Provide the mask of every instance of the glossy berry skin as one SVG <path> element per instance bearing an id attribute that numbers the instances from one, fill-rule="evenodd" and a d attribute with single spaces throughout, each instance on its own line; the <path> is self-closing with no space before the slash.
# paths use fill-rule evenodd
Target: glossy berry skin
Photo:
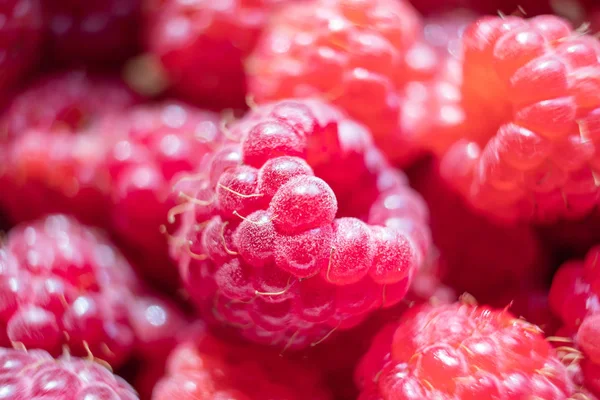
<path id="1" fill-rule="evenodd" d="M 167 284 L 172 288 L 177 286 L 177 270 L 170 262 L 166 238 L 160 227 L 168 224 L 167 217 L 170 209 L 176 205 L 170 196 L 172 180 L 180 173 L 196 169 L 211 152 L 225 139 L 219 128 L 220 116 L 176 101 L 167 101 L 151 105 L 140 105 L 103 122 L 102 132 L 111 132 L 119 138 L 110 145 L 106 162 L 111 184 L 110 195 L 111 230 L 117 234 L 121 241 L 130 247 L 138 265 L 142 266 L 144 275 L 165 288 Z"/>
<path id="2" fill-rule="evenodd" d="M 0 250 L 0 343 L 5 346 L 15 345 L 43 349 L 53 354 L 59 354 L 63 347 L 67 347 L 70 353 L 79 356 L 91 354 L 116 366 L 126 360 L 135 348 L 150 341 L 138 334 L 138 330 L 149 336 L 148 326 L 161 327 L 165 318 L 148 322 L 145 315 L 131 315 L 146 302 L 155 300 L 136 297 L 147 293 L 142 284 L 134 274 L 130 265 L 112 244 L 97 232 L 80 224 L 73 219 L 62 215 L 51 215 L 40 220 L 17 226 L 10 231 L 4 244 Z"/>
<path id="3" fill-rule="evenodd" d="M 513 399 L 540 398 L 551 400 L 565 399 L 576 393 L 576 387 L 539 328 L 513 316 L 508 311 L 455 303 L 449 305 L 416 307 L 405 314 L 397 324 L 391 324 L 382 330 L 357 368 L 355 377 L 362 390 L 360 400 L 450 399 L 454 400 Z"/>
<path id="4" fill-rule="evenodd" d="M 157 57 L 160 61 L 174 92 L 192 102 L 215 108 L 245 108 L 246 80 L 243 64 L 245 59 L 253 49 L 263 29 L 274 10 L 288 0 L 236 0 L 225 3 L 202 0 L 185 1 L 173 0 L 146 0 L 146 45 L 151 54 Z"/>
<path id="5" fill-rule="evenodd" d="M 153 392 L 152 400 L 167 400 L 171 399 L 192 400 L 214 400 L 223 399 L 248 400 L 272 398 L 283 400 L 300 400 L 305 399 L 326 400 L 332 397 L 324 388 L 317 373 L 301 364 L 279 356 L 277 352 L 271 352 L 267 349 L 246 344 L 224 342 L 205 332 L 200 332 L 194 339 L 183 342 L 169 356 L 165 375 L 158 383 Z"/>
<path id="6" fill-rule="evenodd" d="M 573 339 L 575 347 L 583 353 L 584 357 L 580 357 L 576 360 L 581 362 L 580 367 L 582 371 L 584 383 L 595 395 L 600 395 L 600 387 L 598 383 L 600 376 L 600 338 L 598 331 L 600 324 L 600 263 L 599 265 L 600 247 L 596 246 L 590 250 L 583 260 L 572 260 L 563 264 L 555 275 L 550 292 L 549 301 L 552 310 L 562 323 L 562 327 L 558 335 Z M 567 363 L 571 363 L 573 354 L 579 352 L 572 348 L 572 352 L 566 351 L 564 355 Z M 569 346 L 562 346 L 563 349 Z"/>
<path id="7" fill-rule="evenodd" d="M 42 19 L 40 3 L 38 0 L 8 0 L 0 3 L 0 15 L 2 15 L 3 22 L 0 28 L 0 50 L 3 55 L 0 61 L 0 101 L 4 103 L 8 98 L 6 91 L 17 83 L 33 65 L 41 43 L 42 33 Z"/>
<path id="8" fill-rule="evenodd" d="M 44 14 L 46 20 L 49 50 L 48 57 L 55 62 L 60 62 L 78 64 L 86 62 L 92 65 L 116 63 L 125 59 L 133 54 L 139 46 L 139 35 L 138 30 L 141 18 L 142 0 L 94 0 L 83 2 L 75 0 L 49 0 L 42 2 Z"/>
<path id="9" fill-rule="evenodd" d="M 120 112 L 135 103 L 136 99 L 122 83 L 106 78 L 93 76 L 82 71 L 70 71 L 61 74 L 45 77 L 33 83 L 13 99 L 1 118 L 2 130 L 0 134 L 0 155 L 4 161 L 0 166 L 0 183 L 4 189 L 0 195 L 0 202 L 13 222 L 30 220 L 51 212 L 69 212 L 97 225 L 105 225 L 108 205 L 109 176 L 104 167 L 112 132 L 100 132 L 95 131 L 98 121 L 108 115 Z"/>
<path id="10" fill-rule="evenodd" d="M 600 109 L 599 83 L 600 75 L 600 43 L 596 38 L 574 31 L 565 20 L 552 16 L 540 16 L 528 20 L 515 17 L 504 18 L 486 17 L 479 20 L 468 28 L 463 38 L 464 52 L 464 88 L 466 107 L 485 111 L 488 128 L 480 128 L 467 133 L 463 140 L 456 142 L 444 156 L 442 172 L 476 207 L 501 218 L 542 222 L 552 222 L 558 219 L 577 219 L 589 214 L 598 204 L 598 190 L 595 178 Z"/>
<path id="11" fill-rule="evenodd" d="M 289 100 L 262 106 L 228 129 L 230 137 L 241 137 L 241 143 L 222 147 L 187 187 L 178 189 L 189 206 L 175 239 L 171 240 L 185 286 L 204 317 L 230 326 L 248 339 L 282 348 L 300 349 L 322 340 L 335 330 L 349 328 L 357 324 L 377 308 L 391 306 L 403 298 L 413 275 L 427 256 L 429 245 L 429 233 L 426 226 L 427 210 L 419 196 L 406 186 L 405 176 L 391 168 L 372 143 L 367 130 L 344 115 L 337 109 L 318 100 Z"/>
<path id="12" fill-rule="evenodd" d="M 400 91 L 406 81 L 411 80 L 411 66 L 406 57 L 420 34 L 420 22 L 417 14 L 407 2 L 394 0 L 316 0 L 306 4 L 290 5 L 276 14 L 246 65 L 248 74 L 250 95 L 257 103 L 296 97 L 319 96 L 344 110 L 352 118 L 368 127 L 371 131 L 376 142 L 395 160 L 406 163 L 414 157 L 415 150 L 405 138 L 398 135 L 401 100 Z"/>
<path id="13" fill-rule="evenodd" d="M 43 350 L 19 350 L 8 348 L 0 348 L 0 387 L 2 387 L 2 396 L 7 399 L 16 400 L 41 399 L 48 400 L 88 399 L 135 400 L 139 398 L 131 386 L 104 366 L 90 360 L 72 357 L 68 354 L 56 359 Z"/>

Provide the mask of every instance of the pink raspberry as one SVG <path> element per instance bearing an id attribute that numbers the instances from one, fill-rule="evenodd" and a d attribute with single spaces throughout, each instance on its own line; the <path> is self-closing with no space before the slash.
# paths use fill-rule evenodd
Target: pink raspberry
<path id="1" fill-rule="evenodd" d="M 95 64 L 121 61 L 135 52 L 138 46 L 139 29 L 142 0 L 93 0 L 84 2 L 76 0 L 43 0 L 42 4 L 44 9 L 50 44 L 49 53 L 53 60 L 69 62 L 76 64 L 85 61 Z"/>
<path id="2" fill-rule="evenodd" d="M 157 341 L 169 334 L 160 334 L 160 328 L 165 325 L 167 312 L 163 301 L 149 297 L 144 287 L 134 274 L 132 268 L 116 248 L 99 233 L 78 223 L 73 219 L 60 215 L 52 215 L 37 221 L 17 226 L 10 231 L 0 253 L 0 344 L 7 346 L 16 343 L 27 348 L 40 348 L 57 355 L 65 345 L 73 355 L 91 354 L 116 366 L 126 360 L 137 345 L 141 351 L 151 345 L 157 353 L 163 346 Z M 161 316 L 157 320 L 149 319 L 152 315 L 138 314 L 148 302 L 157 306 L 150 309 Z M 176 314 L 171 319 L 180 320 Z"/>
<path id="3" fill-rule="evenodd" d="M 4 161 L 0 166 L 0 183 L 4 189 L 0 195 L 0 202 L 14 222 L 34 219 L 51 212 L 69 212 L 77 215 L 86 221 L 100 225 L 105 224 L 108 204 L 109 176 L 103 167 L 112 133 L 99 133 L 95 130 L 96 124 L 104 115 L 117 113 L 133 104 L 135 99 L 122 83 L 107 78 L 93 77 L 82 71 L 72 71 L 44 78 L 34 83 L 14 98 L 2 117 L 2 132 L 0 136 L 0 155 Z"/>
<path id="4" fill-rule="evenodd" d="M 448 305 L 416 307 L 405 314 L 398 323 L 389 325 L 374 339 L 370 349 L 357 367 L 356 380 L 362 390 L 359 400 L 424 399 L 447 399 L 456 400 L 533 398 L 563 400 L 577 393 L 577 389 L 549 343 L 544 338 L 539 328 L 511 315 L 508 311 L 456 303 Z"/>
<path id="5" fill-rule="evenodd" d="M 589 389 L 596 395 L 600 395 L 600 335 L 600 247 L 596 246 L 589 251 L 584 260 L 574 260 L 568 261 L 562 265 L 554 277 L 549 298 L 550 306 L 563 325 L 556 338 L 566 363 L 575 365 L 579 360 L 584 382 Z M 573 339 L 574 345 L 568 345 L 569 338 Z"/>
<path id="6" fill-rule="evenodd" d="M 41 42 L 42 23 L 41 8 L 38 0 L 5 0 L 0 5 L 0 15 L 2 15 L 2 23 L 0 27 L 0 51 L 3 55 L 0 59 L 0 102 L 8 101 L 7 89 L 14 87 L 15 83 L 19 81 L 32 66 L 35 61 Z"/>
<path id="7" fill-rule="evenodd" d="M 42 399 L 46 400 L 89 399 L 133 400 L 140 399 L 129 384 L 103 366 L 89 360 L 72 357 L 68 354 L 56 359 L 43 350 L 33 350 L 25 351 L 4 348 L 0 348 L 0 386 L 2 390 L 0 394 L 4 399 L 17 400 Z"/>
<path id="8" fill-rule="evenodd" d="M 177 281 L 177 270 L 170 262 L 166 237 L 160 230 L 162 225 L 166 225 L 168 212 L 175 204 L 169 196 L 173 179 L 177 174 L 195 169 L 224 139 L 219 127 L 220 117 L 216 114 L 172 101 L 168 101 L 160 104 L 137 106 L 109 121 L 101 128 L 105 132 L 115 132 L 119 138 L 111 146 L 107 163 L 111 184 L 110 193 L 111 199 L 112 229 L 122 241 L 130 246 L 138 265 L 142 265 L 144 275 L 163 286 L 168 285 L 175 288 Z"/>
<path id="9" fill-rule="evenodd" d="M 530 19 L 485 17 L 469 27 L 464 37 L 464 91 L 467 110 L 474 109 L 485 114 L 487 127 L 465 132 L 462 140 L 458 140 L 444 156 L 442 170 L 445 176 L 478 208 L 502 218 L 546 222 L 552 222 L 558 219 L 576 219 L 588 215 L 597 205 L 598 192 L 596 180 L 596 145 L 600 121 L 600 43 L 597 39 L 573 30 L 565 20 L 552 16 L 541 16 Z"/>
<path id="10" fill-rule="evenodd" d="M 146 44 L 150 52 L 159 59 L 173 88 L 174 92 L 193 102 L 216 108 L 245 108 L 246 80 L 243 65 L 245 59 L 255 46 L 257 40 L 273 11 L 288 0 L 233 0 L 226 3 L 200 0 L 191 1 L 163 0 L 146 0 L 147 11 L 146 20 Z"/>
<path id="11" fill-rule="evenodd" d="M 421 48 L 412 49 L 420 35 L 420 21 L 418 15 L 406 1 L 390 0 L 314 0 L 307 3 L 289 5 L 276 14 L 247 64 L 250 94 L 258 103 L 289 98 L 309 96 L 319 96 L 342 108 L 351 117 L 369 128 L 378 144 L 396 161 L 406 163 L 415 157 L 417 150 L 401 135 L 395 134 L 399 127 L 399 114 L 401 103 L 400 91 L 405 83 L 414 77 L 413 63 L 417 61 L 417 68 L 435 69 L 435 62 L 429 51 Z"/>
<path id="12" fill-rule="evenodd" d="M 406 185 L 405 176 L 391 168 L 372 143 L 368 131 L 332 107 L 318 100 L 290 100 L 259 107 L 243 120 L 230 126 L 228 136 L 241 138 L 241 143 L 225 146 L 215 153 L 211 161 L 181 195 L 192 207 L 186 213 L 177 239 L 172 241 L 174 252 L 179 259 L 180 272 L 187 289 L 204 316 L 227 324 L 251 340 L 286 348 L 301 348 L 324 339 L 333 331 L 354 326 L 379 307 L 392 306 L 403 298 L 413 275 L 426 256 L 429 245 L 429 233 L 426 225 L 427 211 L 421 199 Z"/>
<path id="13" fill-rule="evenodd" d="M 180 344 L 171 354 L 168 361 L 166 374 L 153 391 L 153 400 L 187 400 L 202 399 L 211 400 L 226 399 L 247 400 L 273 398 L 284 400 L 302 400 L 306 399 L 323 400 L 332 398 L 320 381 L 319 375 L 299 362 L 294 362 L 266 349 L 246 344 L 229 343 L 223 342 L 205 332 L 200 332 L 194 339 Z"/>

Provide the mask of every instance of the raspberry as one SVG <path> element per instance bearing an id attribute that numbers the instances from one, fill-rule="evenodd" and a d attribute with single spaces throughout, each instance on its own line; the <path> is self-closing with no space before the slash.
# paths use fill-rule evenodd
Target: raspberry
<path id="1" fill-rule="evenodd" d="M 138 30 L 141 14 L 141 0 L 96 0 L 89 2 L 82 2 L 73 0 L 42 1 L 49 35 L 50 48 L 52 59 L 77 64 L 84 60 L 96 66 L 100 63 L 114 63 L 123 60 L 135 52 L 138 46 Z"/>
<path id="2" fill-rule="evenodd" d="M 485 112 L 488 127 L 465 133 L 466 137 L 454 144 L 444 157 L 442 168 L 444 174 L 478 208 L 502 218 L 551 222 L 561 219 L 578 219 L 588 214 L 596 207 L 598 192 L 595 177 L 596 144 L 600 111 L 600 98 L 597 90 L 600 84 L 600 44 L 597 39 L 573 30 L 565 20 L 551 16 L 540 16 L 528 20 L 515 17 L 499 18 L 490 17 L 482 18 L 468 28 L 464 37 L 464 88 L 466 108 Z"/>
<path id="3" fill-rule="evenodd" d="M 144 249 L 133 252 L 138 265 L 143 266 L 145 276 L 162 285 L 176 286 L 177 278 L 176 268 L 170 266 L 167 243 L 159 228 L 166 224 L 168 211 L 175 204 L 169 196 L 173 178 L 179 173 L 195 169 L 209 153 L 223 141 L 219 126 L 219 116 L 178 102 L 168 101 L 158 104 L 137 106 L 113 119 L 105 122 L 101 132 L 115 132 L 119 139 L 112 144 L 108 156 L 107 166 L 111 181 L 111 228 L 123 242 L 133 249 Z"/>
<path id="4" fill-rule="evenodd" d="M 597 333 L 600 322 L 600 272 L 598 265 L 600 247 L 596 246 L 589 251 L 584 260 L 574 260 L 568 261 L 562 265 L 554 277 L 549 297 L 550 306 L 563 325 L 560 332 L 565 338 L 558 339 L 567 364 L 573 364 L 573 358 L 574 354 L 580 357 L 575 357 L 575 361 L 581 361 L 584 381 L 587 387 L 596 395 L 600 395 L 600 387 L 597 383 L 600 379 L 600 341 Z M 585 357 L 581 357 L 581 352 L 563 344 L 569 338 L 574 338 L 574 346 L 582 351 Z"/>
<path id="5" fill-rule="evenodd" d="M 88 222 L 103 225 L 108 214 L 106 195 L 109 177 L 103 166 L 111 135 L 95 131 L 96 122 L 105 115 L 118 112 L 134 103 L 134 97 L 121 83 L 99 77 L 93 77 L 81 71 L 73 71 L 48 77 L 34 83 L 14 99 L 2 118 L 4 137 L 0 133 L 0 153 L 5 161 L 0 167 L 0 184 L 4 188 L 0 200 L 12 220 L 16 222 L 34 219 L 51 212 L 67 212 L 75 214 Z"/>
<path id="6" fill-rule="evenodd" d="M 353 118 L 369 128 L 378 144 L 396 160 L 406 163 L 415 157 L 415 149 L 409 147 L 404 138 L 394 134 L 398 129 L 401 100 L 399 92 L 405 82 L 412 78 L 411 61 L 430 60 L 430 52 L 410 51 L 420 34 L 420 22 L 417 14 L 407 2 L 394 0 L 315 0 L 305 4 L 291 4 L 276 14 L 247 64 L 250 93 L 258 103 L 295 97 L 320 96 L 343 109 Z"/>
<path id="7" fill-rule="evenodd" d="M 41 9 L 38 0 L 7 0 L 0 5 L 0 13 L 4 18 L 0 30 L 0 50 L 2 54 L 0 61 L 0 101 L 7 101 L 6 90 L 14 86 L 32 66 L 36 58 L 41 40 L 42 22 Z"/>
<path id="8" fill-rule="evenodd" d="M 1 394 L 4 399 L 23 400 L 38 398 L 50 400 L 79 399 L 95 399 L 134 400 L 139 398 L 133 389 L 122 379 L 100 364 L 87 360 L 65 355 L 60 358 L 56 359 L 43 350 L 37 350 L 23 351 L 4 348 L 0 348 L 0 386 L 2 390 Z"/>
<path id="9" fill-rule="evenodd" d="M 440 279 L 459 293 L 467 292 L 474 296 L 479 302 L 499 306 L 507 306 L 513 298 L 505 297 L 506 292 L 512 295 L 525 286 L 538 286 L 549 281 L 551 272 L 548 255 L 532 227 L 524 225 L 513 226 L 500 224 L 482 215 L 475 213 L 462 196 L 455 192 L 439 173 L 438 161 L 428 160 L 416 166 L 411 173 L 411 183 L 427 202 L 430 213 L 430 225 L 433 241 L 439 254 L 440 272 Z M 502 304 L 497 302 L 498 297 L 506 301 Z"/>
<path id="10" fill-rule="evenodd" d="M 229 136 L 242 138 L 241 143 L 226 146 L 215 153 L 211 162 L 182 195 L 194 207 L 187 210 L 177 236 L 172 242 L 185 286 L 204 316 L 230 325 L 248 339 L 285 348 L 299 349 L 318 342 L 334 331 L 355 326 L 372 311 L 398 303 L 404 296 L 414 273 L 427 255 L 429 244 L 429 233 L 426 226 L 427 212 L 422 201 L 406 184 L 404 176 L 391 168 L 371 142 L 368 132 L 360 125 L 347 118 L 336 109 L 318 100 L 290 100 L 259 107 L 244 119 L 228 128 Z"/>
<path id="11" fill-rule="evenodd" d="M 451 305 L 417 307 L 404 315 L 398 323 L 383 329 L 373 342 L 371 347 L 357 368 L 356 379 L 362 390 L 360 399 L 422 399 L 426 398 L 453 399 L 508 399 L 525 398 L 564 399 L 576 393 L 576 387 L 539 328 L 513 316 L 507 311 L 456 303 Z"/>
<path id="12" fill-rule="evenodd" d="M 141 282 L 137 280 L 131 267 L 119 252 L 99 233 L 78 223 L 73 219 L 60 215 L 52 215 L 37 221 L 17 226 L 10 231 L 4 245 L 0 250 L 0 344 L 6 346 L 18 342 L 26 348 L 40 348 L 56 355 L 65 345 L 73 355 L 92 354 L 97 357 L 106 360 L 114 366 L 124 362 L 136 346 L 151 345 L 160 335 L 151 331 L 158 329 L 165 323 L 161 318 L 157 320 L 147 320 L 151 315 L 136 315 L 144 303 L 160 301 L 149 298 Z M 161 346 L 154 346 L 158 352 Z"/>
<path id="13" fill-rule="evenodd" d="M 147 0 L 146 31 L 146 44 L 150 52 L 159 59 L 175 92 L 191 101 L 213 107 L 222 108 L 226 107 L 245 108 L 246 80 L 243 65 L 245 59 L 255 46 L 259 36 L 272 12 L 287 0 L 239 0 L 229 1 L 225 4 L 205 1 Z"/>
<path id="14" fill-rule="evenodd" d="M 320 377 L 310 369 L 306 368 L 301 363 L 295 363 L 265 349 L 244 344 L 225 343 L 204 332 L 192 340 L 180 344 L 169 357 L 166 376 L 156 385 L 152 398 L 156 400 L 179 399 L 184 400 L 233 398 L 243 400 L 270 398 L 285 400 L 295 400 L 308 399 L 323 400 L 331 398 L 320 382 Z"/>

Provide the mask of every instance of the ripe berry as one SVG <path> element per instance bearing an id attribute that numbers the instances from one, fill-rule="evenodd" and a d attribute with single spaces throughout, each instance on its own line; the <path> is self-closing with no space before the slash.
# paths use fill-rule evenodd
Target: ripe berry
<path id="1" fill-rule="evenodd" d="M 406 184 L 405 178 L 400 172 L 393 170 L 372 143 L 368 131 L 342 114 L 336 109 L 318 100 L 291 100 L 261 106 L 227 129 L 231 137 L 241 138 L 241 144 L 226 146 L 214 154 L 212 160 L 182 193 L 189 203 L 176 237 L 172 241 L 172 249 L 179 261 L 180 273 L 187 289 L 205 318 L 229 325 L 251 340 L 284 348 L 302 348 L 326 338 L 332 331 L 353 327 L 379 307 L 388 307 L 399 302 L 405 295 L 412 277 L 427 255 L 429 246 L 429 233 L 426 225 L 427 211 L 422 201 Z"/>
<path id="2" fill-rule="evenodd" d="M 577 219 L 589 214 L 597 204 L 598 191 L 596 181 L 596 147 L 600 109 L 600 97 L 598 93 L 600 74 L 600 42 L 595 38 L 573 30 L 565 20 L 552 16 L 541 16 L 530 19 L 485 17 L 470 26 L 464 34 L 464 91 L 467 114 L 474 109 L 477 116 L 484 112 L 487 126 L 461 133 L 464 139 L 456 142 L 444 156 L 442 172 L 476 207 L 501 218 L 550 222 L 560 219 Z"/>
<path id="3" fill-rule="evenodd" d="M 409 52 L 420 34 L 419 16 L 406 1 L 388 0 L 367 1 L 363 0 L 314 0 L 308 3 L 288 5 L 275 15 L 246 65 L 249 79 L 249 92 L 258 103 L 296 97 L 319 96 L 342 108 L 352 118 L 368 127 L 379 146 L 400 162 L 407 162 L 415 156 L 415 151 L 405 139 L 393 133 L 398 132 L 401 101 L 399 93 L 405 82 L 411 79 L 412 74 L 410 54 L 414 54 L 417 61 L 423 60 L 423 54 L 418 51 Z"/>
<path id="4" fill-rule="evenodd" d="M 246 80 L 243 65 L 245 59 L 254 47 L 257 40 L 272 12 L 287 0 L 236 0 L 225 3 L 205 1 L 146 0 L 146 45 L 153 56 L 158 57 L 175 93 L 193 102 L 216 108 L 245 108 Z"/>
<path id="5" fill-rule="evenodd" d="M 67 212 L 77 215 L 86 221 L 105 226 L 108 213 L 106 195 L 109 189 L 109 177 L 104 165 L 112 132 L 95 132 L 98 121 L 107 114 L 114 114 L 133 104 L 135 99 L 122 83 L 109 79 L 91 76 L 81 71 L 72 71 L 44 78 L 34 83 L 14 98 L 1 119 L 3 136 L 0 132 L 0 154 L 4 161 L 0 166 L 0 185 L 4 188 L 0 196 L 0 202 L 14 222 L 30 220 L 51 212 Z"/>
<path id="6" fill-rule="evenodd" d="M 135 400 L 139 398 L 129 384 L 105 367 L 89 360 L 72 357 L 68 354 L 56 359 L 43 350 L 31 350 L 25 351 L 6 348 L 0 348 L 0 386 L 2 390 L 0 394 L 4 399 L 18 400 L 39 399 L 49 400 L 84 399 Z"/>
<path id="7" fill-rule="evenodd" d="M 399 323 L 383 329 L 374 339 L 370 349 L 358 366 L 355 377 L 362 390 L 360 399 L 461 399 L 511 399 L 522 398 L 565 399 L 577 392 L 576 386 L 570 379 L 566 369 L 556 356 L 551 346 L 544 338 L 539 328 L 511 315 L 508 311 L 457 303 L 439 306 L 424 305 L 410 310 L 401 318 Z"/>
<path id="8" fill-rule="evenodd" d="M 563 264 L 555 275 L 550 292 L 549 300 L 552 310 L 562 323 L 562 327 L 557 336 L 564 336 L 564 339 L 557 338 L 567 364 L 574 364 L 574 361 L 580 361 L 585 384 L 595 395 L 600 395 L 600 387 L 597 383 L 600 378 L 600 340 L 597 332 L 600 325 L 600 264 L 598 264 L 600 253 L 600 247 L 596 246 L 589 251 L 584 260 L 572 260 Z M 574 347 L 566 345 L 562 342 L 568 342 L 571 337 L 574 342 Z M 574 360 L 573 355 L 579 355 Z"/>
<path id="9" fill-rule="evenodd" d="M 213 400 L 228 398 L 244 400 L 270 398 L 285 400 L 300 400 L 305 399 L 324 400 L 332 398 L 324 388 L 317 373 L 299 363 L 295 363 L 265 349 L 246 344 L 230 343 L 223 342 L 205 332 L 200 332 L 197 337 L 181 344 L 172 352 L 167 363 L 166 374 L 153 390 L 153 400 L 179 399 L 184 400 L 200 399 Z"/>
<path id="10" fill-rule="evenodd" d="M 7 0 L 0 3 L 0 15 L 2 15 L 2 24 L 0 28 L 0 51 L 3 55 L 0 59 L 0 102 L 8 100 L 6 91 L 17 83 L 33 65 L 40 47 L 42 26 L 41 6 L 38 0 Z"/>
<path id="11" fill-rule="evenodd" d="M 69 0 L 42 1 L 43 9 L 48 29 L 50 50 L 49 55 L 53 60 L 78 64 L 84 61 L 96 65 L 100 63 L 109 63 L 121 61 L 135 52 L 138 46 L 138 29 L 140 22 L 142 0 L 99 0 L 84 2 Z"/>
<path id="12" fill-rule="evenodd" d="M 141 301 L 156 301 L 137 297 L 146 293 L 142 284 L 136 277 L 131 267 L 114 246 L 99 233 L 66 216 L 52 215 L 37 221 L 17 226 L 9 232 L 5 243 L 0 249 L 0 344 L 7 346 L 18 343 L 26 348 L 40 348 L 57 355 L 65 345 L 73 355 L 91 354 L 115 366 L 126 360 L 136 345 L 142 346 L 149 341 L 146 337 L 151 334 L 142 315 L 131 315 L 141 308 Z M 158 321 L 149 324 L 160 326 L 164 322 Z"/>

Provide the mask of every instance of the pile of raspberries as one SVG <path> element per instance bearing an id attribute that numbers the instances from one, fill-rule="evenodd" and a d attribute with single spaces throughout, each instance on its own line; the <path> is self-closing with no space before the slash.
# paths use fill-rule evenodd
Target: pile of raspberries
<path id="1" fill-rule="evenodd" d="M 0 0 L 0 400 L 600 400 L 600 1 L 589 0 Z"/>

